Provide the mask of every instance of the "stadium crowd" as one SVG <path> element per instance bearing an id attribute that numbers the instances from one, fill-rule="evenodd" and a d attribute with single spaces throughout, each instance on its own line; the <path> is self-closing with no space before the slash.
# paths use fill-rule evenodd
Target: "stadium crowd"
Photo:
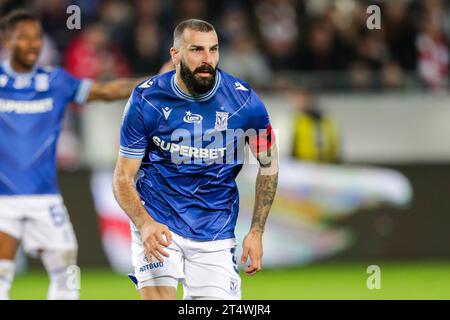
<path id="1" fill-rule="evenodd" d="M 162 64 L 167 61 L 172 29 L 177 22 L 189 17 L 203 18 L 218 26 L 221 40 L 221 67 L 261 89 L 270 89 L 284 84 L 286 78 L 306 82 L 308 86 L 324 89 L 393 89 L 404 88 L 411 84 L 432 90 L 445 88 L 448 82 L 449 72 L 450 11 L 447 2 L 440 0 L 359 1 L 355 0 L 245 0 L 223 1 L 201 0 L 75 0 L 39 0 L 35 1 L 13 0 L 0 0 L 0 10 L 1 16 L 16 7 L 25 6 L 34 8 L 43 18 L 46 35 L 46 45 L 41 60 L 42 64 L 62 64 L 72 73 L 77 76 L 107 79 L 119 76 L 156 74 Z M 65 9 L 73 3 L 81 8 L 81 30 L 70 30 L 65 27 L 68 14 Z M 381 30 L 369 30 L 365 24 L 369 15 L 366 11 L 370 4 L 380 5 L 381 13 Z"/>

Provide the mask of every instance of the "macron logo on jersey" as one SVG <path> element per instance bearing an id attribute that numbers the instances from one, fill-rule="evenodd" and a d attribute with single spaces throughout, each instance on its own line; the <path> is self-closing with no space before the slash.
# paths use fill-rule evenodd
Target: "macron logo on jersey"
<path id="1" fill-rule="evenodd" d="M 26 114 L 41 113 L 50 112 L 53 108 L 53 98 L 45 98 L 45 99 L 25 101 L 18 100 L 14 100 L 0 99 L 0 112 L 9 113 Z"/>
<path id="2" fill-rule="evenodd" d="M 236 81 L 235 84 L 235 89 L 238 90 L 244 91 L 248 91 L 249 90 L 240 83 Z"/>
<path id="3" fill-rule="evenodd" d="M 153 80 L 149 80 L 145 82 L 138 87 L 140 88 L 148 88 L 152 86 L 153 84 Z"/>
<path id="4" fill-rule="evenodd" d="M 163 109 L 164 116 L 166 120 L 167 120 L 173 108 L 165 107 Z"/>

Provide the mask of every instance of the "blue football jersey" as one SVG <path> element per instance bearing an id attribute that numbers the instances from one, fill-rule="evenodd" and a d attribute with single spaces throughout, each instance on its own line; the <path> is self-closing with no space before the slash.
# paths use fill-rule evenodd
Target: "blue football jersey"
<path id="1" fill-rule="evenodd" d="M 178 234 L 194 240 L 206 241 L 233 238 L 239 207 L 239 196 L 235 179 L 243 165 L 245 139 L 257 137 L 259 133 L 271 128 L 268 114 L 264 105 L 255 92 L 244 82 L 218 69 L 214 86 L 208 93 L 194 97 L 181 90 L 175 79 L 175 71 L 156 76 L 140 84 L 133 92 L 125 108 L 120 137 L 120 155 L 129 158 L 143 158 L 136 185 L 137 190 L 147 211 L 157 221 L 167 225 L 169 229 Z"/>
<path id="2" fill-rule="evenodd" d="M 79 80 L 71 76 L 61 68 L 44 68 L 36 67 L 29 73 L 16 73 L 11 67 L 9 61 L 5 61 L 0 67 L 0 195 L 20 195 L 59 194 L 56 176 L 56 143 L 61 130 L 63 115 L 66 107 L 69 102 L 83 103 L 87 97 L 91 83 L 91 80 Z"/>

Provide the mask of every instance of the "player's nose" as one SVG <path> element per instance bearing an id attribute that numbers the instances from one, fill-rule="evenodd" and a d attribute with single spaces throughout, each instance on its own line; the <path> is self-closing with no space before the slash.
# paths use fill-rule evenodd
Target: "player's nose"
<path id="1" fill-rule="evenodd" d="M 212 65 L 212 57 L 209 51 L 205 49 L 202 61 L 202 63 L 210 65 Z"/>
<path id="2" fill-rule="evenodd" d="M 40 50 L 42 46 L 42 40 L 40 39 L 32 39 L 34 40 L 30 40 L 28 44 L 29 48 L 33 50 Z"/>

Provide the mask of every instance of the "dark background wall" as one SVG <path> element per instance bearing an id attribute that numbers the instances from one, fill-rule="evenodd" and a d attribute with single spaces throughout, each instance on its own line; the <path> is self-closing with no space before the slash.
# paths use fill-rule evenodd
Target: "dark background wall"
<path id="1" fill-rule="evenodd" d="M 375 257 L 408 259 L 409 258 L 450 258 L 450 165 L 446 164 L 439 165 L 399 165 L 390 167 L 403 173 L 411 182 L 414 194 L 412 203 L 409 207 L 402 210 L 381 208 L 370 210 L 349 217 L 339 223 L 350 227 L 356 236 L 354 245 L 339 256 L 343 258 L 364 258 Z"/>
<path id="2" fill-rule="evenodd" d="M 65 202 L 72 220 L 79 245 L 79 256 L 78 261 L 81 266 L 103 266 L 107 265 L 107 260 L 102 248 L 99 225 L 90 188 L 90 171 L 86 170 L 80 170 L 72 172 L 60 172 L 59 178 L 59 182 Z"/>

